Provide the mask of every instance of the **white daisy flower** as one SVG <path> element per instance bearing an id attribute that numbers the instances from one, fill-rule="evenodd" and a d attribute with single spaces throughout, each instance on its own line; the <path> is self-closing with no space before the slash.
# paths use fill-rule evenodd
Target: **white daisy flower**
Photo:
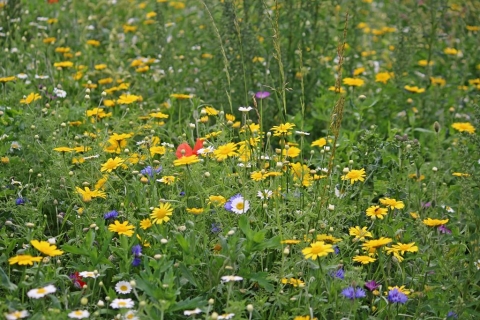
<path id="1" fill-rule="evenodd" d="M 295 134 L 300 135 L 306 136 L 311 134 L 310 133 L 301 131 L 295 131 Z"/>
<path id="2" fill-rule="evenodd" d="M 22 146 L 16 141 L 12 141 L 10 148 L 10 152 L 13 152 L 13 150 L 21 150 Z"/>
<path id="3" fill-rule="evenodd" d="M 248 112 L 252 110 L 253 108 L 249 106 L 250 107 L 240 107 L 237 109 L 241 112 Z"/>
<path id="4" fill-rule="evenodd" d="M 33 289 L 27 292 L 27 296 L 31 298 L 38 299 L 43 297 L 51 293 L 57 292 L 55 286 L 51 285 L 47 285 L 47 286 L 41 288 L 35 289 Z"/>
<path id="5" fill-rule="evenodd" d="M 476 262 L 475 263 L 475 264 L 477 268 L 477 270 L 480 270 L 480 259 Z"/>
<path id="6" fill-rule="evenodd" d="M 5 315 L 6 319 L 9 320 L 14 320 L 28 317 L 29 315 L 28 311 L 24 310 L 20 311 L 16 311 L 6 314 Z"/>
<path id="7" fill-rule="evenodd" d="M 441 206 L 441 207 L 446 210 L 446 211 L 450 213 L 454 213 L 455 211 L 454 209 L 448 206 L 444 205 Z"/>
<path id="8" fill-rule="evenodd" d="M 229 211 L 233 212 L 237 214 L 241 214 L 246 213 L 249 209 L 250 205 L 248 200 L 246 200 L 239 194 L 236 195 L 230 198 L 224 206 L 225 209 Z"/>
<path id="9" fill-rule="evenodd" d="M 131 292 L 132 291 L 132 287 L 129 282 L 125 281 L 120 281 L 115 285 L 115 289 L 117 293 L 122 294 L 127 294 Z"/>
<path id="10" fill-rule="evenodd" d="M 273 194 L 274 193 L 270 190 L 266 189 L 262 191 L 258 191 L 257 196 L 258 197 L 262 200 L 271 198 L 271 197 Z"/>
<path id="11" fill-rule="evenodd" d="M 80 319 L 87 318 L 91 315 L 90 314 L 87 310 L 75 310 L 77 311 L 73 311 L 68 314 L 69 318 Z"/>
<path id="12" fill-rule="evenodd" d="M 53 92 L 57 97 L 61 98 L 65 98 L 67 95 L 66 91 L 60 89 L 54 88 Z"/>
<path id="13" fill-rule="evenodd" d="M 123 299 L 115 298 L 110 305 L 111 307 L 115 309 L 124 308 L 129 308 L 127 309 L 133 308 L 135 303 L 134 302 L 131 298 Z"/>
<path id="14" fill-rule="evenodd" d="M 222 276 L 221 278 L 222 282 L 241 281 L 244 279 L 242 277 L 238 276 L 228 275 L 230 276 Z"/>
<path id="15" fill-rule="evenodd" d="M 132 310 L 129 310 L 123 317 L 123 319 L 130 320 L 139 320 L 139 317 L 136 316 L 136 311 Z"/>
<path id="16" fill-rule="evenodd" d="M 35 75 L 35 79 L 47 79 L 50 77 L 47 75 Z"/>
<path id="17" fill-rule="evenodd" d="M 101 274 L 93 272 L 89 271 L 84 271 L 79 273 L 80 276 L 86 278 L 96 278 Z"/>
<path id="18" fill-rule="evenodd" d="M 22 79 L 27 79 L 28 77 L 28 75 L 24 73 L 19 73 L 18 75 L 17 73 L 17 78 L 21 79 L 24 80 Z"/>
<path id="19" fill-rule="evenodd" d="M 220 320 L 227 320 L 231 319 L 236 315 L 233 313 L 228 313 L 230 314 L 225 314 L 219 315 L 217 319 Z"/>
<path id="20" fill-rule="evenodd" d="M 185 316 L 195 315 L 201 313 L 202 311 L 201 309 L 197 308 L 193 309 L 195 310 L 185 310 L 184 313 Z"/>

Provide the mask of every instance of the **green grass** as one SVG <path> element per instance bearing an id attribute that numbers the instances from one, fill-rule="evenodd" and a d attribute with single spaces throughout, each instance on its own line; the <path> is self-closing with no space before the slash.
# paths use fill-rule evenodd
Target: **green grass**
<path id="1" fill-rule="evenodd" d="M 480 33 L 479 9 L 475 1 L 230 1 L 61 1 L 49 5 L 48 1 L 1 1 L 0 16 L 0 40 L 3 50 L 0 72 L 0 292 L 3 298 L 0 311 L 8 319 L 27 318 L 158 319 L 202 318 L 207 319 L 477 319 L 479 315 L 480 278 L 479 125 L 480 66 L 478 40 Z M 32 264 L 19 265 L 21 257 Z M 268 98 L 256 93 L 269 92 Z"/>

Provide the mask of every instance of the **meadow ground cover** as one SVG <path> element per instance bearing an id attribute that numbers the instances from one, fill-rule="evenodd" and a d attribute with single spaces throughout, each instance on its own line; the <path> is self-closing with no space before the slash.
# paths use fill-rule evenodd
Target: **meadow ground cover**
<path id="1" fill-rule="evenodd" d="M 480 177 L 479 101 L 480 85 L 480 8 L 477 1 L 378 1 L 168 0 L 30 1 L 0 1 L 0 41 L 2 48 L 0 75 L 0 313 L 7 319 L 322 319 L 480 319 Z"/>

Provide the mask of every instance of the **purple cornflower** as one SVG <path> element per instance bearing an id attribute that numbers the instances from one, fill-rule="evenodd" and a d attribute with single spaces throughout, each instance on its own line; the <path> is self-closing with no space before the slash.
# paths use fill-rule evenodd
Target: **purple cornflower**
<path id="1" fill-rule="evenodd" d="M 23 205 L 25 203 L 25 199 L 20 197 L 21 198 L 17 198 L 15 202 L 17 206 L 18 205 Z"/>
<path id="2" fill-rule="evenodd" d="M 212 233 L 216 233 L 221 232 L 222 228 L 221 230 L 220 226 L 215 223 L 212 223 L 211 226 L 211 231 Z"/>
<path id="3" fill-rule="evenodd" d="M 150 166 L 148 166 L 146 167 L 140 171 L 141 173 L 142 174 L 151 177 L 153 177 L 155 173 L 158 173 L 162 171 L 162 167 L 160 165 L 159 167 L 155 169 Z"/>
<path id="4" fill-rule="evenodd" d="M 441 233 L 446 234 L 450 234 L 452 233 L 450 229 L 448 229 L 445 225 L 441 225 L 438 227 L 438 231 Z"/>
<path id="5" fill-rule="evenodd" d="M 134 245 L 132 248 L 132 254 L 136 257 L 137 257 L 141 256 L 142 252 L 142 248 L 141 245 Z"/>
<path id="6" fill-rule="evenodd" d="M 255 97 L 258 99 L 264 99 L 270 96 L 270 92 L 266 91 L 260 91 L 255 94 Z"/>
<path id="7" fill-rule="evenodd" d="M 399 303 L 404 304 L 406 303 L 408 299 L 407 295 L 398 290 L 398 288 L 393 288 L 395 289 L 391 289 L 388 293 L 387 299 L 392 303 Z"/>
<path id="8" fill-rule="evenodd" d="M 114 219 L 118 217 L 118 212 L 115 210 L 111 210 L 113 211 L 110 211 L 104 214 L 104 219 L 106 220 L 110 219 Z"/>
<path id="9" fill-rule="evenodd" d="M 135 267 L 139 266 L 141 263 L 141 259 L 139 257 L 135 257 L 132 262 L 132 266 Z"/>
<path id="10" fill-rule="evenodd" d="M 446 317 L 448 318 L 452 318 L 457 319 L 458 317 L 458 316 L 455 312 L 451 311 L 448 312 Z"/>
<path id="11" fill-rule="evenodd" d="M 427 202 L 425 203 L 421 202 L 422 209 L 423 207 L 424 209 L 427 208 L 431 207 L 432 203 L 431 202 Z"/>
<path id="12" fill-rule="evenodd" d="M 355 288 L 351 286 L 342 290 L 341 294 L 346 298 L 353 300 L 357 298 L 364 298 L 366 295 L 365 291 L 361 288 L 359 287 Z"/>
<path id="13" fill-rule="evenodd" d="M 366 281 L 365 286 L 368 290 L 373 291 L 379 287 L 379 284 L 374 280 L 372 280 L 367 282 Z"/>
<path id="14" fill-rule="evenodd" d="M 334 246 L 333 250 L 334 248 L 334 252 L 337 256 L 340 252 L 340 248 L 339 250 L 338 246 Z"/>
<path id="15" fill-rule="evenodd" d="M 330 273 L 331 276 L 335 278 L 342 279 L 342 280 L 344 279 L 344 275 L 345 273 L 343 269 L 341 268 L 339 268 L 339 269 L 335 271 Z"/>
<path id="16" fill-rule="evenodd" d="M 186 193 L 183 191 L 181 191 L 179 195 L 181 196 L 185 196 Z"/>

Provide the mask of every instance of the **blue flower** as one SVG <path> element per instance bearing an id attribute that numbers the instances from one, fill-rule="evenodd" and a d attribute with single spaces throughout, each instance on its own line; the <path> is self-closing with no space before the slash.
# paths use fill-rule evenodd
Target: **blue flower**
<path id="1" fill-rule="evenodd" d="M 341 268 L 335 271 L 330 273 L 331 276 L 335 278 L 338 278 L 343 280 L 344 279 L 344 275 L 345 273 L 343 269 Z"/>
<path id="2" fill-rule="evenodd" d="M 238 214 L 242 214 L 247 212 L 249 209 L 250 205 L 249 201 L 244 199 L 244 198 L 241 194 L 237 194 L 233 196 L 225 203 L 224 208 L 228 211 Z"/>
<path id="3" fill-rule="evenodd" d="M 17 206 L 18 205 L 23 205 L 25 203 L 25 199 L 20 197 L 21 198 L 17 198 L 15 202 Z"/>
<path id="4" fill-rule="evenodd" d="M 155 169 L 150 166 L 148 166 L 139 172 L 141 172 L 141 174 L 148 176 L 153 177 L 155 173 L 160 173 L 162 171 L 162 167 L 160 165 L 159 167 Z"/>
<path id="5" fill-rule="evenodd" d="M 217 233 L 222 231 L 222 230 L 219 225 L 215 224 L 217 223 L 212 223 L 211 226 L 211 232 L 213 233 Z"/>
<path id="6" fill-rule="evenodd" d="M 337 256 L 340 252 L 340 248 L 339 250 L 338 246 L 334 246 L 334 252 Z"/>
<path id="7" fill-rule="evenodd" d="M 132 262 L 132 266 L 136 267 L 140 265 L 141 263 L 141 259 L 139 257 L 135 257 Z"/>
<path id="8" fill-rule="evenodd" d="M 137 257 L 141 256 L 142 252 L 142 248 L 141 245 L 134 245 L 132 248 L 132 254 L 136 257 Z"/>
<path id="9" fill-rule="evenodd" d="M 448 312 L 446 317 L 448 318 L 452 318 L 457 319 L 458 317 L 458 316 L 455 312 L 451 311 Z"/>
<path id="10" fill-rule="evenodd" d="M 114 219 L 118 217 L 119 213 L 115 210 L 111 210 L 113 211 L 110 211 L 104 214 L 104 219 L 106 220 L 110 219 Z"/>
<path id="11" fill-rule="evenodd" d="M 399 303 L 403 304 L 407 302 L 408 298 L 407 295 L 398 290 L 398 288 L 391 289 L 388 293 L 387 299 L 392 303 Z"/>
<path id="12" fill-rule="evenodd" d="M 354 288 L 351 286 L 342 290 L 341 294 L 345 297 L 352 300 L 358 298 L 364 298 L 366 295 L 365 291 L 361 288 L 357 287 L 358 288 Z"/>

